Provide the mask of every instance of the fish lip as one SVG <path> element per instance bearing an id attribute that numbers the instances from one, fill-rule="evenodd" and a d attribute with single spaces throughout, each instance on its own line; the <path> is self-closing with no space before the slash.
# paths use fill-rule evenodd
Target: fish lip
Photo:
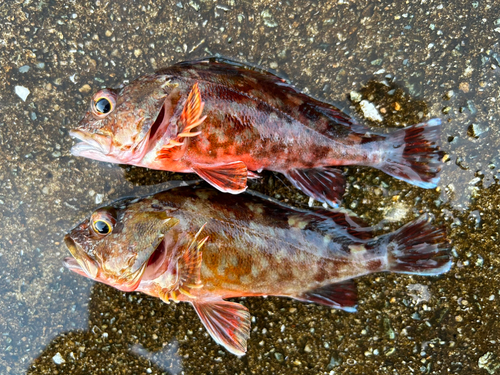
<path id="1" fill-rule="evenodd" d="M 92 279 L 97 279 L 99 272 L 99 268 L 97 264 L 87 255 L 83 251 L 71 237 L 68 233 L 64 238 L 64 242 L 66 246 L 71 253 L 72 257 L 65 257 L 63 261 L 63 265 L 69 269 L 78 273 L 82 274 L 82 271 L 88 277 Z"/>
<path id="2" fill-rule="evenodd" d="M 77 260 L 72 256 L 68 256 L 63 259 L 63 266 L 73 271 L 84 271 L 82 267 L 78 264 Z"/>
<path id="3" fill-rule="evenodd" d="M 109 159 L 111 157 L 108 156 L 111 150 L 111 141 L 108 137 L 101 135 L 96 135 L 102 140 L 106 140 L 107 145 L 103 143 L 105 142 L 100 142 L 96 139 L 87 133 L 83 131 L 77 129 L 69 130 L 69 136 L 77 140 L 77 142 L 71 149 L 71 153 L 75 156 L 80 156 L 89 157 L 100 160 L 103 158 Z"/>
<path id="4" fill-rule="evenodd" d="M 74 258 L 75 258 L 75 254 L 77 253 L 77 247 L 75 241 L 71 238 L 72 237 L 68 234 L 64 236 L 64 239 L 63 239 L 66 246 Z"/>

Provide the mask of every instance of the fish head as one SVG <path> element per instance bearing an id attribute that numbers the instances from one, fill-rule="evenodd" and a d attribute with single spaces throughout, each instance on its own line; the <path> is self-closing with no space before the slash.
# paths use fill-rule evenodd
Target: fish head
<path id="1" fill-rule="evenodd" d="M 177 224 L 178 220 L 168 215 L 166 211 L 158 211 L 150 207 L 145 207 L 136 199 L 129 199 L 116 202 L 109 206 L 99 208 L 88 218 L 83 221 L 74 228 L 64 237 L 64 241 L 72 256 L 64 259 L 64 265 L 72 271 L 96 281 L 102 282 L 123 291 L 136 291 L 149 265 L 156 273 L 165 271 L 168 266 L 167 258 L 169 240 L 168 231 Z"/>
<path id="2" fill-rule="evenodd" d="M 143 157 L 154 145 L 161 131 L 165 131 L 173 114 L 172 100 L 178 97 L 178 89 L 176 84 L 172 84 L 168 76 L 147 75 L 117 89 L 105 88 L 94 94 L 90 101 L 90 106 L 77 127 L 71 130 L 69 134 L 78 141 L 71 150 L 72 155 L 81 156 L 107 162 L 129 164 L 139 164 Z"/>

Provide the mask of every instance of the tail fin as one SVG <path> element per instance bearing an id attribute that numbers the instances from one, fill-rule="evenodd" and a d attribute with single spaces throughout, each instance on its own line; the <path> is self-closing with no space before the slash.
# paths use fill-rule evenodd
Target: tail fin
<path id="1" fill-rule="evenodd" d="M 395 132 L 386 140 L 387 144 L 386 152 L 387 156 L 385 162 L 377 167 L 386 173 L 392 176 L 417 186 L 430 189 L 436 187 L 439 181 L 439 176 L 442 166 L 442 158 L 443 154 L 439 149 L 440 143 L 441 119 L 435 118 L 423 123 L 408 127 Z"/>
<path id="2" fill-rule="evenodd" d="M 388 255 L 388 271 L 400 273 L 423 275 L 438 275 L 447 272 L 451 267 L 451 248 L 446 236 L 446 230 L 442 227 L 435 227 L 430 224 L 428 215 L 424 215 L 416 220 L 407 224 L 396 231 L 387 235 L 389 239 L 387 247 Z"/>

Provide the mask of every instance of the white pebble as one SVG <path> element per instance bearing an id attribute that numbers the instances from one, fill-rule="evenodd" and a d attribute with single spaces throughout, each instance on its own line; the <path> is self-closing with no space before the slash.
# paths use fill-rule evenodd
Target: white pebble
<path id="1" fill-rule="evenodd" d="M 24 101 L 26 101 L 26 99 L 30 93 L 29 89 L 25 87 L 21 86 L 15 86 L 15 93 Z"/>
<path id="2" fill-rule="evenodd" d="M 104 194 L 96 194 L 95 197 L 95 203 L 97 204 L 101 204 L 103 202 Z"/>
<path id="3" fill-rule="evenodd" d="M 377 109 L 374 104 L 366 100 L 362 100 L 360 103 L 361 108 L 365 117 L 370 120 L 375 121 L 382 122 L 383 118 L 382 117 Z"/>
<path id="4" fill-rule="evenodd" d="M 53 362 L 57 364 L 58 365 L 65 363 L 65 361 L 61 354 L 58 351 L 52 358 Z"/>

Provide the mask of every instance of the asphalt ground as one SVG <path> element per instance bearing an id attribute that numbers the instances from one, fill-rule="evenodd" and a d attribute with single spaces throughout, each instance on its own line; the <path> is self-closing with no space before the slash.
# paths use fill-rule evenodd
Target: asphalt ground
<path id="1" fill-rule="evenodd" d="M 0 374 L 163 374 L 484 374 L 500 373 L 499 185 L 500 47 L 500 9 L 497 1 L 318 1 L 104 1 L 6 0 L 0 7 Z M 364 124 L 380 127 L 400 127 L 438 116 L 443 120 L 442 140 L 446 163 L 437 190 L 418 189 L 370 168 L 344 168 L 349 182 L 343 204 L 373 225 L 386 218 L 388 232 L 429 211 L 436 222 L 447 226 L 454 249 L 454 265 L 448 274 L 434 278 L 386 274 L 359 278 L 359 312 L 352 314 L 281 298 L 241 298 L 254 317 L 247 355 L 239 358 L 229 354 L 209 337 L 189 304 L 166 305 L 153 298 L 134 293 L 127 294 L 79 277 L 62 267 L 62 258 L 68 254 L 62 241 L 64 233 L 102 203 L 119 197 L 154 192 L 172 181 L 196 177 L 125 167 L 70 156 L 73 141 L 67 134 L 83 115 L 93 92 L 102 87 L 111 87 L 174 62 L 217 54 L 273 69 L 310 95 L 335 104 Z M 307 205 L 308 199 L 279 175 L 265 172 L 260 180 L 252 182 L 251 188 L 291 204 Z M 383 122 L 370 120 L 359 104 L 360 99 L 375 104 Z"/>

